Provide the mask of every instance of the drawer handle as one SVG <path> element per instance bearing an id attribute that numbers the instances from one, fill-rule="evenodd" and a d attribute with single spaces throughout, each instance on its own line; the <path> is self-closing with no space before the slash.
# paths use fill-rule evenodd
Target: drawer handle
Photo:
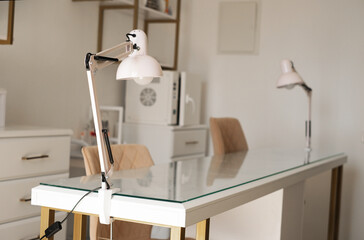
<path id="1" fill-rule="evenodd" d="M 187 145 L 194 145 L 199 143 L 199 141 L 188 141 L 184 143 Z"/>
<path id="2" fill-rule="evenodd" d="M 38 159 L 49 158 L 49 155 L 41 155 L 37 156 L 25 157 L 22 157 L 22 160 L 34 160 Z"/>
<path id="3" fill-rule="evenodd" d="M 22 198 L 18 201 L 23 202 L 27 202 L 31 201 L 31 200 L 30 196 L 29 198 L 25 197 L 23 198 Z"/>

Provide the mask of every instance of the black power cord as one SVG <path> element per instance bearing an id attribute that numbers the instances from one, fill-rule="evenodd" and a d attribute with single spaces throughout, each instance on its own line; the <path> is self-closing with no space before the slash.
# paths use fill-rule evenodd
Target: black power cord
<path id="1" fill-rule="evenodd" d="M 45 234 L 39 239 L 41 240 L 46 237 L 46 238 L 50 238 L 62 229 L 62 225 L 63 223 L 70 215 L 74 210 L 79 203 L 88 195 L 92 192 L 93 192 L 101 188 L 102 187 L 97 187 L 97 188 L 90 190 L 84 195 L 82 196 L 72 209 L 66 216 L 62 221 L 57 221 L 55 222 L 45 230 Z M 108 135 L 108 130 L 106 129 L 102 129 L 103 134 L 104 136 L 107 149 L 109 156 L 109 160 L 111 165 L 115 164 L 114 163 L 113 157 L 109 140 Z M 111 188 L 110 187 L 109 183 L 108 183 L 104 172 L 101 173 L 102 181 L 103 182 L 105 182 L 107 190 Z M 96 60 L 105 60 L 105 59 L 105 57 L 99 56 L 97 57 L 101 58 Z M 86 56 L 91 57 L 91 53 Z M 106 59 L 106 60 L 110 60 L 108 59 Z"/>
<path id="2" fill-rule="evenodd" d="M 67 219 L 74 210 L 79 203 L 88 195 L 92 192 L 93 192 L 101 188 L 102 187 L 97 187 L 97 188 L 90 190 L 79 199 L 72 209 L 66 216 L 62 221 L 57 221 L 55 222 L 45 230 L 45 234 L 40 238 L 39 239 L 41 240 L 46 237 L 46 238 L 50 238 L 51 237 L 62 229 L 62 225 L 65 220 L 67 220 Z"/>

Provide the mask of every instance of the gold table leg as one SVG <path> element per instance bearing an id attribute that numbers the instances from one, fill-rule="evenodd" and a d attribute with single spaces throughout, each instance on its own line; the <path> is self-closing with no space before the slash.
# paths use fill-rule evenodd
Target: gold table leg
<path id="1" fill-rule="evenodd" d="M 329 221 L 328 232 L 328 240 L 337 240 L 339 236 L 339 226 L 340 210 L 341 194 L 342 182 L 343 170 L 343 166 L 338 166 L 340 167 L 335 168 L 332 170 L 331 179 L 331 184 L 330 205 Z"/>
<path id="2" fill-rule="evenodd" d="M 196 236 L 196 240 L 209 240 L 209 235 L 210 219 L 205 219 L 207 220 L 202 221 L 198 223 L 197 222 Z"/>
<path id="3" fill-rule="evenodd" d="M 185 240 L 185 228 L 181 227 L 171 227 L 170 240 Z"/>
<path id="4" fill-rule="evenodd" d="M 55 215 L 55 211 L 47 207 L 41 207 L 41 216 L 40 233 L 40 237 L 44 236 L 45 232 L 45 231 L 50 225 L 54 223 Z M 51 240 L 53 240 L 53 237 L 52 237 L 48 239 Z"/>
<path id="5" fill-rule="evenodd" d="M 87 216 L 85 215 L 75 213 L 74 216 L 74 221 L 73 236 L 73 240 L 85 240 L 86 238 L 86 230 Z"/>

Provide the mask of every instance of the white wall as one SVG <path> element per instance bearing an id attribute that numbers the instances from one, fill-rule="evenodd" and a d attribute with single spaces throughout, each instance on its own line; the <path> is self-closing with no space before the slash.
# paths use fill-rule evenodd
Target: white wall
<path id="1" fill-rule="evenodd" d="M 205 79 L 203 120 L 207 123 L 209 117 L 235 116 L 240 120 L 246 134 L 250 148 L 277 146 L 299 147 L 304 145 L 304 121 L 307 115 L 307 99 L 303 91 L 298 88 L 289 91 L 276 89 L 275 85 L 280 72 L 280 59 L 287 58 L 294 60 L 297 69 L 301 75 L 313 89 L 313 148 L 327 148 L 333 151 L 345 151 L 349 156 L 349 163 L 345 166 L 340 235 L 342 239 L 361 239 L 364 234 L 361 221 L 364 215 L 364 209 L 360 206 L 364 199 L 363 180 L 364 170 L 364 146 L 361 142 L 364 126 L 364 94 L 363 68 L 364 58 L 364 2 L 359 0 L 342 1 L 338 0 L 260 0 L 258 18 L 259 51 L 257 55 L 230 54 L 217 54 L 218 16 L 218 4 L 225 0 L 200 0 L 198 1 L 184 1 L 183 22 L 181 37 L 186 40 L 182 45 L 181 68 L 202 75 Z M 317 199 L 327 199 L 327 192 L 318 198 L 315 187 L 321 182 L 321 188 L 327 187 L 329 174 L 324 174 L 308 185 L 307 198 L 310 202 L 310 213 L 314 220 L 321 219 L 328 202 L 317 202 Z M 315 239 L 311 236 L 322 236 L 324 232 L 306 221 L 305 227 L 318 233 L 306 234 L 304 239 Z M 241 232 L 244 233 L 244 211 L 239 218 L 242 226 Z M 316 212 L 318 205 L 325 208 Z"/>
<path id="2" fill-rule="evenodd" d="M 254 55 L 230 54 L 217 54 L 218 14 L 218 5 L 222 0 L 183 0 L 181 33 L 180 38 L 180 69 L 201 75 L 205 80 L 204 84 L 202 120 L 206 123 L 210 116 L 235 116 L 241 121 L 251 148 L 278 146 L 300 147 L 304 145 L 304 120 L 306 116 L 307 101 L 304 92 L 298 88 L 289 91 L 276 89 L 275 84 L 280 72 L 279 63 L 282 58 L 293 58 L 299 72 L 313 90 L 313 146 L 346 152 L 349 156 L 349 163 L 345 166 L 340 239 L 361 239 L 364 233 L 361 223 L 364 213 L 361 204 L 364 200 L 364 160 L 364 146 L 361 142 L 361 137 L 364 133 L 364 113 L 363 104 L 364 96 L 361 92 L 364 88 L 363 74 L 364 50 L 364 2 L 360 0 L 260 0 L 258 16 L 258 53 Z M 98 2 L 73 2 L 69 0 L 33 0 L 15 2 L 14 45 L 0 45 L 0 87 L 8 90 L 6 122 L 72 128 L 77 136 L 87 122 L 89 107 L 89 99 L 83 59 L 87 51 L 96 52 Z M 114 68 L 97 75 L 101 104 L 119 104 L 122 100 L 120 94 L 122 83 L 113 80 Z M 252 204 L 265 207 L 261 214 L 268 212 L 271 220 L 278 218 L 274 204 L 267 198 Z M 230 220 L 243 223 L 236 236 L 244 230 L 244 223 L 250 220 L 239 214 Z M 327 198 L 327 194 L 317 198 L 318 189 L 310 188 L 308 199 Z M 217 228 L 214 224 L 215 236 L 226 236 L 224 227 Z M 226 215 L 212 221 L 212 224 L 224 222 L 229 219 Z M 316 212 L 315 208 L 310 208 L 310 212 L 317 220 L 323 215 Z M 326 187 L 328 174 L 318 178 Z M 255 209 L 247 206 L 242 213 Z M 306 222 L 306 227 L 314 228 Z M 271 199 L 280 199 L 273 195 Z M 277 232 L 273 227 L 270 231 Z"/>
<path id="3" fill-rule="evenodd" d="M 25 124 L 69 128 L 73 129 L 77 137 L 88 122 L 90 103 L 84 60 L 87 52 L 95 53 L 97 44 L 98 2 L 73 2 L 69 0 L 32 0 L 30 1 L 16 1 L 15 6 L 14 41 L 13 45 L 0 45 L 0 87 L 7 90 L 6 124 Z M 113 69 L 108 69 L 96 75 L 97 88 L 99 92 L 101 104 L 121 105 L 121 82 L 115 81 Z M 126 39 L 122 35 L 119 39 Z"/>

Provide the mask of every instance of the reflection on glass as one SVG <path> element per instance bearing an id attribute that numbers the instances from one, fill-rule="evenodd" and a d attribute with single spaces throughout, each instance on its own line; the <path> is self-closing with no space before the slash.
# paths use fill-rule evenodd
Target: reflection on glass
<path id="1" fill-rule="evenodd" d="M 241 152 L 218 156 L 192 159 L 157 165 L 147 168 L 124 170 L 115 172 L 111 181 L 112 187 L 121 189 L 113 195 L 136 197 L 181 203 L 240 186 L 287 171 L 309 165 L 316 162 L 324 160 L 328 158 L 343 155 L 342 153 L 329 154 L 325 151 L 314 150 L 308 155 L 301 149 L 290 150 L 288 149 L 257 149 L 245 152 Z M 87 191 L 98 187 L 100 182 L 100 175 L 96 175 L 86 177 L 66 179 L 61 179 L 52 182 L 42 183 L 44 185 Z"/>
<path id="2" fill-rule="evenodd" d="M 239 152 L 232 154 L 220 155 L 216 155 L 212 156 L 210 165 L 207 176 L 206 182 L 207 186 L 211 186 L 216 178 L 234 178 L 237 174 L 240 169 L 247 154 L 247 150 L 243 152 Z"/>

